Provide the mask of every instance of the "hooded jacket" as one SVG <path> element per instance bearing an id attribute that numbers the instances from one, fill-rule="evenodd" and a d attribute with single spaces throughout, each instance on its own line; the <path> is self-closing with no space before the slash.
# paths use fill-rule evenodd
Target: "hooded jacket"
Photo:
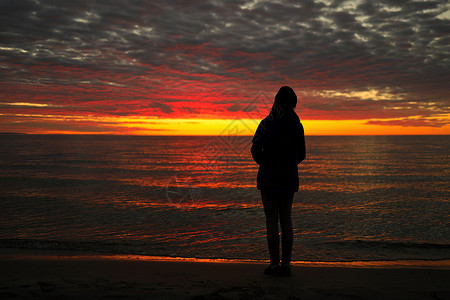
<path id="1" fill-rule="evenodd" d="M 304 129 L 295 111 L 292 109 L 287 111 L 280 117 L 274 110 L 264 119 L 260 123 L 253 138 L 251 152 L 254 160 L 259 164 L 259 168 L 257 178 L 257 186 L 258 190 L 280 192 L 297 192 L 299 187 L 298 168 L 298 164 L 304 160 L 306 155 L 306 150 L 304 134 Z"/>

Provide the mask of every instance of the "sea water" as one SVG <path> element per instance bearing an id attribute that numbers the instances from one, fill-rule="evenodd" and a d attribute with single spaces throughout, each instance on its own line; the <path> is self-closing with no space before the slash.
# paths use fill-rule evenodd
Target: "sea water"
<path id="1" fill-rule="evenodd" d="M 207 258 L 268 260 L 265 236 L 265 221 L 259 192 L 256 188 L 257 165 L 252 159 L 250 151 L 251 137 L 178 137 L 79 135 L 0 135 L 0 248 L 14 248 L 89 251 L 120 254 Z M 450 136 L 306 136 L 307 158 L 299 167 L 300 187 L 294 198 L 293 210 L 294 238 L 293 261 L 328 261 L 435 260 L 450 259 L 450 176 Z"/>

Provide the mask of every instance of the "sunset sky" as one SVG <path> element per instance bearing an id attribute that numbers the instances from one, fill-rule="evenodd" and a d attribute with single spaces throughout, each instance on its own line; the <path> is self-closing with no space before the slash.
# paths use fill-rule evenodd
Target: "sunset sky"
<path id="1" fill-rule="evenodd" d="M 130 0 L 72 1 L 0 0 L 0 132 L 43 133 L 90 133 L 168 135 L 215 135 L 225 132 L 252 135 L 259 121 L 267 114 L 275 94 L 281 85 L 290 85 L 298 95 L 297 111 L 308 135 L 371 134 L 450 134 L 450 6 L 447 1 L 369 0 L 341 1 L 326 0 L 318 1 L 234 1 L 134 1 Z"/>

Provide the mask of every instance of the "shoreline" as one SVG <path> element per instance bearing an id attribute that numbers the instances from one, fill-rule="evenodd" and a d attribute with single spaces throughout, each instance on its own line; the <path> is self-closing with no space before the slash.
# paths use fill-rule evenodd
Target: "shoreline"
<path id="1" fill-rule="evenodd" d="M 0 248 L 0 260 L 82 260 L 91 261 L 102 260 L 125 261 L 142 261 L 165 262 L 180 262 L 225 264 L 229 263 L 238 264 L 268 264 L 268 260 L 231 259 L 225 258 L 206 258 L 184 257 L 158 256 L 147 255 L 123 254 L 62 250 L 41 250 L 6 248 Z M 351 261 L 292 261 L 292 266 L 305 267 L 327 267 L 350 268 L 389 268 L 393 269 L 398 268 L 439 269 L 446 270 L 450 270 L 450 259 L 436 260 L 422 260 L 412 259 L 410 260 L 381 260 Z"/>

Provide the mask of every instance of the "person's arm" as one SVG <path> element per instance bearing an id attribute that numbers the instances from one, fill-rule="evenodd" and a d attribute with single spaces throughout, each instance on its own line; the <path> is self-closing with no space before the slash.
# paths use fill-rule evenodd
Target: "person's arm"
<path id="1" fill-rule="evenodd" d="M 298 154 L 297 160 L 297 164 L 301 163 L 306 157 L 306 147 L 304 133 L 304 129 L 301 123 L 299 125 L 300 132 L 298 138 L 298 151 L 297 156 Z"/>
<path id="2" fill-rule="evenodd" d="M 251 150 L 252 156 L 256 163 L 260 165 L 261 165 L 264 159 L 264 154 L 262 144 L 263 134 L 264 132 L 263 127 L 264 129 L 263 121 L 261 121 L 257 129 L 252 141 L 253 145 L 252 144 Z"/>

